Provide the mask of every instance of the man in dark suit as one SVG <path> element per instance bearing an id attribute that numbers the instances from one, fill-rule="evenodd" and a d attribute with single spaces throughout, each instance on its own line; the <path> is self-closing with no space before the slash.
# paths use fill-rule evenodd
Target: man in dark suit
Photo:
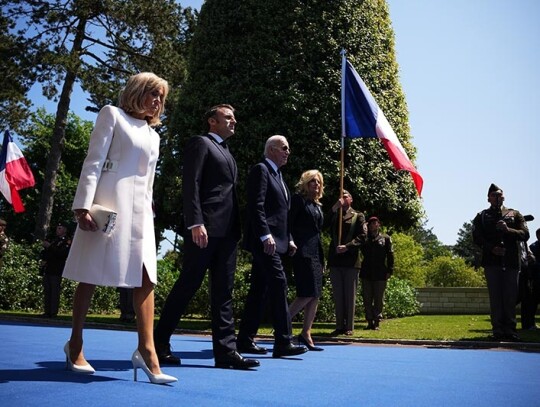
<path id="1" fill-rule="evenodd" d="M 238 350 L 244 353 L 265 354 L 268 350 L 255 344 L 254 338 L 258 330 L 266 298 L 270 301 L 272 313 L 275 341 L 273 352 L 273 357 L 291 356 L 301 354 L 307 351 L 306 346 L 296 346 L 292 344 L 292 325 L 287 300 L 287 282 L 280 257 L 288 253 L 292 255 L 296 249 L 288 228 L 288 212 L 290 204 L 290 194 L 281 177 L 280 168 L 286 164 L 290 152 L 287 140 L 282 136 L 272 136 L 267 141 L 265 147 L 265 160 L 251 168 L 247 183 L 247 219 L 244 237 L 244 248 L 252 253 L 253 257 L 250 286 L 238 335 Z"/>
<path id="2" fill-rule="evenodd" d="M 237 245 L 241 234 L 236 186 L 237 172 L 236 162 L 230 153 L 225 141 L 234 134 L 236 121 L 233 107 L 229 105 L 218 105 L 211 108 L 204 116 L 207 134 L 193 137 L 188 141 L 184 153 L 183 180 L 183 205 L 185 225 L 183 266 L 179 277 L 168 296 L 154 333 L 155 347 L 161 364 L 180 364 L 180 359 L 170 352 L 170 338 L 189 302 L 202 283 L 207 269 L 210 271 L 210 288 L 213 348 L 216 367 L 246 369 L 260 366 L 256 359 L 245 359 L 237 352 L 232 302 L 232 295 L 237 254 Z"/>

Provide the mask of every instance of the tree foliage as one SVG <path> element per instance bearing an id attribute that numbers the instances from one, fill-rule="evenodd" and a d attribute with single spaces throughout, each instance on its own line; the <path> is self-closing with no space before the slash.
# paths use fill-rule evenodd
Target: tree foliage
<path id="1" fill-rule="evenodd" d="M 4 17 L 16 23 L 17 40 L 12 47 L 20 47 L 24 55 L 30 56 L 23 66 L 30 70 L 42 87 L 44 95 L 59 102 L 51 140 L 51 149 L 46 163 L 39 211 L 35 231 L 36 236 L 43 237 L 49 223 L 52 211 L 59 167 L 66 139 L 65 128 L 74 84 L 78 81 L 83 89 L 91 94 L 92 109 L 97 110 L 105 104 L 115 101 L 121 85 L 128 76 L 139 71 L 152 71 L 170 81 L 172 85 L 181 83 L 185 74 L 183 59 L 184 45 L 188 28 L 186 23 L 191 17 L 190 11 L 183 13 L 181 7 L 173 0 L 158 0 L 151 2 L 143 2 L 135 0 L 51 0 L 47 1 L 31 0 L 0 0 Z"/>
<path id="2" fill-rule="evenodd" d="M 20 124 L 27 117 L 31 103 L 26 96 L 31 86 L 32 80 L 30 65 L 28 61 L 29 57 L 22 48 L 16 45 L 20 40 L 17 34 L 13 33 L 15 26 L 15 22 L 11 19 L 5 16 L 2 8 L 0 16 L 0 72 L 2 72 L 0 79 L 0 123 L 0 129 L 8 128 L 17 131 Z"/>
<path id="3" fill-rule="evenodd" d="M 445 246 L 437 237 L 434 232 L 432 228 L 427 229 L 427 221 L 425 221 L 419 226 L 411 229 L 406 233 L 413 238 L 415 242 L 419 243 L 422 247 L 424 252 L 424 258 L 428 261 L 434 258 L 439 256 L 450 255 L 451 253 L 450 249 Z"/>
<path id="4" fill-rule="evenodd" d="M 425 266 L 424 251 L 421 245 L 414 240 L 412 236 L 402 233 L 395 233 L 391 235 L 392 239 L 395 259 L 394 272 L 395 276 L 410 283 L 415 287 L 424 287 L 426 279 L 426 271 Z"/>
<path id="5" fill-rule="evenodd" d="M 481 267 L 480 266 L 481 251 L 479 247 L 474 244 L 472 236 L 472 221 L 468 222 L 465 222 L 462 227 L 458 232 L 458 238 L 456 243 L 452 248 L 453 253 L 463 258 L 466 263 L 470 266 L 477 268 Z"/>
<path id="6" fill-rule="evenodd" d="M 464 259 L 460 257 L 441 256 L 433 259 L 427 268 L 427 286 L 434 287 L 484 287 L 486 284 L 485 279 L 483 274 L 466 263 Z"/>
<path id="7" fill-rule="evenodd" d="M 24 240 L 31 241 L 38 237 L 34 235 L 35 220 L 38 213 L 44 178 L 44 170 L 49 152 L 51 148 L 51 141 L 55 117 L 51 114 L 47 114 L 44 109 L 39 109 L 21 129 L 19 137 L 25 148 L 24 156 L 32 169 L 36 182 L 35 188 L 26 189 L 21 191 L 26 209 L 24 213 L 15 215 L 11 210 L 3 210 L 10 206 L 5 200 L 1 201 L 2 212 L 8 223 L 8 233 L 10 237 L 18 241 Z M 82 120 L 77 116 L 71 113 L 67 117 L 65 155 L 70 159 L 62 161 L 58 170 L 57 185 L 54 194 L 54 204 L 52 212 L 52 224 L 62 221 L 71 221 L 73 217 L 71 207 L 82 165 L 86 152 L 93 123 L 89 121 Z"/>
<path id="8" fill-rule="evenodd" d="M 167 207 L 174 208 L 180 220 L 181 184 L 181 161 L 185 139 L 202 131 L 201 117 L 206 108 L 217 103 L 231 103 L 237 110 L 238 129 L 230 144 L 239 167 L 239 197 L 245 198 L 244 182 L 249 168 L 262 158 L 264 143 L 271 134 L 282 134 L 287 137 L 293 151 L 285 172 L 285 178 L 289 185 L 295 184 L 301 173 L 307 169 L 318 168 L 325 175 L 326 193 L 323 203 L 329 206 L 339 194 L 341 49 L 346 48 L 348 57 L 363 78 L 385 113 L 410 157 L 414 160 L 415 150 L 410 139 L 405 99 L 398 79 L 398 68 L 394 53 L 394 39 L 386 2 L 382 0 L 318 1 L 249 0 L 238 2 L 207 0 L 201 8 L 197 28 L 192 39 L 188 63 L 189 75 L 172 119 L 170 137 L 167 141 L 168 149 L 163 167 L 167 174 Z M 367 213 L 376 213 L 389 224 L 400 230 L 416 224 L 423 213 L 409 174 L 395 171 L 383 147 L 377 140 L 346 140 L 346 159 L 345 186 L 357 199 L 358 206 Z"/>

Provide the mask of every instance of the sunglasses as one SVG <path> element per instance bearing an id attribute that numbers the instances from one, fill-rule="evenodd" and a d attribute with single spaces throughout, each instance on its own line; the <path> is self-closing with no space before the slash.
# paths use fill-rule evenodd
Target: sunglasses
<path id="1" fill-rule="evenodd" d="M 291 152 L 290 148 L 289 147 L 289 146 L 284 145 L 282 146 L 274 146 L 274 148 L 281 150 L 285 152 Z"/>

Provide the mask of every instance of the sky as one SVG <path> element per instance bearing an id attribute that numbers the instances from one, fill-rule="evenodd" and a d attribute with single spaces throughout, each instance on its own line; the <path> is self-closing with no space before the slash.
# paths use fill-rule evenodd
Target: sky
<path id="1" fill-rule="evenodd" d="M 417 150 L 416 165 L 424 180 L 422 199 L 428 226 L 443 244 L 454 245 L 463 224 L 472 220 L 477 212 L 487 207 L 487 191 L 492 182 L 505 192 L 506 206 L 519 210 L 523 214 L 533 214 L 536 219 L 528 224 L 531 232 L 530 243 L 535 240 L 534 233 L 540 226 L 540 190 L 535 168 L 540 152 L 539 122 L 540 114 L 540 0 L 516 0 L 512 2 L 499 0 L 388 0 L 391 22 L 394 30 L 400 79 L 407 101 L 412 141 Z M 84 111 L 84 97 L 79 97 L 80 103 L 72 104 L 72 112 L 88 120 L 96 118 Z M 56 106 L 40 102 L 39 90 L 34 89 L 31 95 L 37 108 L 44 106 L 52 114 Z M 185 7 L 201 8 L 202 0 L 179 1 Z M 164 243 L 161 253 L 168 248 Z"/>

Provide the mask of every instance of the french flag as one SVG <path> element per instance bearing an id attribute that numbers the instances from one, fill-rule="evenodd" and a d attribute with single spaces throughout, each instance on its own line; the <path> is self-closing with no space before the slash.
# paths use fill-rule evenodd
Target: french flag
<path id="1" fill-rule="evenodd" d="M 423 180 L 406 153 L 384 114 L 377 104 L 367 87 L 354 68 L 343 54 L 342 69 L 342 136 L 352 138 L 368 137 L 380 139 L 388 153 L 395 168 L 399 170 L 405 170 L 410 172 L 419 196 L 422 194 Z"/>
<path id="2" fill-rule="evenodd" d="M 0 190 L 8 202 L 12 204 L 15 212 L 20 213 L 26 211 L 20 197 L 18 191 L 22 189 L 32 187 L 36 184 L 31 170 L 21 151 L 13 141 L 9 131 L 5 130 L 2 148 L 0 155 Z"/>

